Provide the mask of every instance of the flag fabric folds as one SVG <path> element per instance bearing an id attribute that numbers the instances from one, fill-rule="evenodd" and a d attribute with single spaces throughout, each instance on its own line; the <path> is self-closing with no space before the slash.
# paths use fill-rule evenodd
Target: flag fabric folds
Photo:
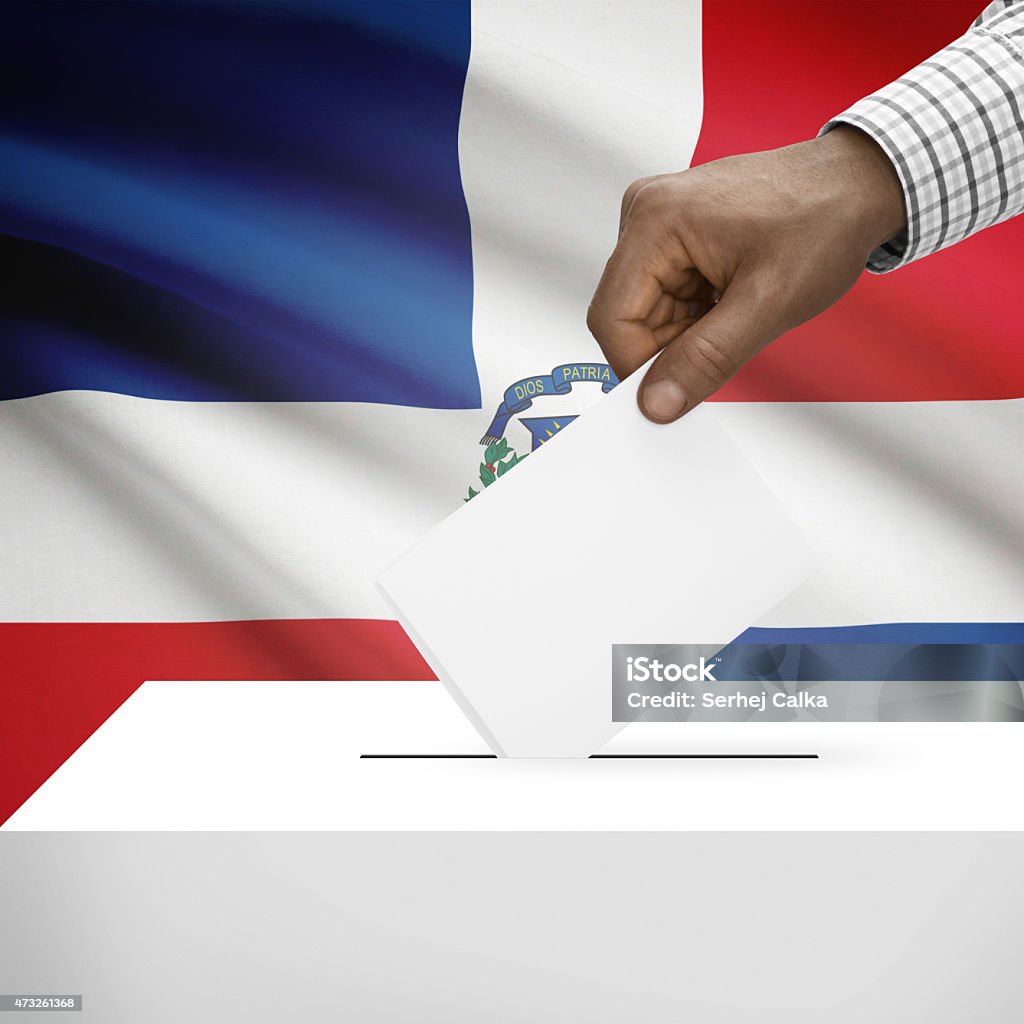
<path id="1" fill-rule="evenodd" d="M 604 361 L 584 327 L 586 303 L 616 236 L 619 196 L 633 178 L 812 137 L 830 117 L 966 31 L 981 3 L 682 0 L 581 9 L 571 2 L 529 5 L 481 3 L 7 4 L 0 8 L 0 239 L 6 280 L 0 301 L 0 723 L 0 820 L 6 819 L 146 678 L 421 679 L 431 675 L 374 590 L 376 571 L 483 485 L 487 447 L 521 456 L 565 427 L 603 390 L 599 374 L 508 407 L 509 388 Z M 1024 623 L 1024 480 L 1016 467 L 1024 437 L 1024 298 L 1016 271 L 1024 225 L 1012 221 L 880 280 L 865 276 L 839 305 L 769 347 L 716 396 L 718 416 L 801 526 L 819 562 L 814 578 L 758 627 L 758 642 L 812 643 L 822 627 L 835 645 L 874 625 L 894 644 L 954 642 L 983 625 Z"/>

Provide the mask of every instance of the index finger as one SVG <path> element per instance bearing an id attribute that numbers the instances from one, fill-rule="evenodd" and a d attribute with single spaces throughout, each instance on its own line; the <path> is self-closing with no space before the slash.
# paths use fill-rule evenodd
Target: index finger
<path id="1" fill-rule="evenodd" d="M 659 228 L 646 220 L 630 219 L 607 263 L 588 311 L 587 324 L 617 376 L 622 379 L 643 364 L 661 348 L 649 318 L 664 296 L 683 299 L 700 285 L 700 277 L 684 252 L 674 259 L 665 257 L 665 245 Z"/>

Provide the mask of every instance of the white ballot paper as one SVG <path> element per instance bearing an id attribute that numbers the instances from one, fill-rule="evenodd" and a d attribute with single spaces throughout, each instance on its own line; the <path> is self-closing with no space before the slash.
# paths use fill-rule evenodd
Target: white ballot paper
<path id="1" fill-rule="evenodd" d="M 638 371 L 519 465 L 447 519 L 379 576 L 381 589 L 428 663 L 496 753 L 513 757 L 588 756 L 623 726 L 612 721 L 612 643 L 725 645 L 796 588 L 809 571 L 809 557 L 800 534 L 770 490 L 717 421 L 714 408 L 705 404 L 670 426 L 650 424 L 638 411 L 635 395 L 644 371 Z"/>

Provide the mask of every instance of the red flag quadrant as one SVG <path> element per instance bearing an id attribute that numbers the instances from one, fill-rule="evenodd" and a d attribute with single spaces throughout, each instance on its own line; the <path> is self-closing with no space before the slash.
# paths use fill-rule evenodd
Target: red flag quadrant
<path id="1" fill-rule="evenodd" d="M 1019 282 L 1019 255 L 1024 249 L 1024 225 L 1019 218 L 990 229 L 953 247 L 883 277 L 864 275 L 842 302 L 768 347 L 714 397 L 723 401 L 900 401 L 1024 398 L 1024 351 L 1019 330 L 1024 311 Z M 703 9 L 704 117 L 693 163 L 788 145 L 813 137 L 830 118 L 899 76 L 963 34 L 985 5 L 979 0 L 889 2 L 881 0 L 706 0 Z"/>

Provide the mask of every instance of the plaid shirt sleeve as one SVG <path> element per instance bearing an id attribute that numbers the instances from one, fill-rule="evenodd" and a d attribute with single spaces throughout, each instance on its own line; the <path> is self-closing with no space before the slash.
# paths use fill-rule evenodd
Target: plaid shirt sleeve
<path id="1" fill-rule="evenodd" d="M 902 181 L 908 222 L 907 232 L 873 251 L 866 266 L 874 273 L 884 273 L 953 244 L 982 229 L 1019 214 L 1024 204 L 1024 0 L 998 0 L 988 5 L 966 34 L 888 86 L 861 100 L 823 126 L 822 134 L 841 123 L 853 125 L 870 135 L 887 154 Z"/>

